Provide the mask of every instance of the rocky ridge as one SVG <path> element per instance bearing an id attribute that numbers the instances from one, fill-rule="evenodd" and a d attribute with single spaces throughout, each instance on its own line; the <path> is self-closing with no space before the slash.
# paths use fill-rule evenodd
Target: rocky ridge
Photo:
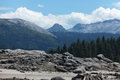
<path id="1" fill-rule="evenodd" d="M 80 75 L 87 78 L 89 77 L 91 78 L 96 77 L 93 75 L 99 75 L 100 73 L 105 76 L 106 75 L 115 76 L 113 77 L 118 78 L 120 79 L 120 73 L 119 75 L 120 69 L 120 63 L 114 62 L 111 60 L 105 57 L 104 55 L 100 54 L 93 58 L 81 58 L 75 57 L 71 54 L 67 52 L 66 52 L 62 54 L 54 53 L 56 54 L 48 54 L 43 51 L 35 50 L 24 50 L 18 49 L 14 50 L 6 49 L 4 50 L 0 50 L 0 68 L 7 69 L 14 69 L 20 71 L 24 73 L 26 71 L 43 71 L 60 72 L 72 72 Z M 105 71 L 109 73 L 102 73 L 102 71 Z M 95 80 L 104 80 L 102 79 L 94 79 Z M 76 77 L 72 79 L 75 80 L 77 80 Z M 83 80 L 89 80 L 87 79 L 85 79 Z M 89 79 L 90 80 L 94 80 L 93 79 Z M 81 78 L 80 80 L 82 80 Z M 113 73 L 110 73 L 111 72 Z"/>
<path id="2" fill-rule="evenodd" d="M 73 28 L 69 29 L 69 31 L 75 32 L 88 33 L 115 33 L 119 34 L 120 32 L 120 27 L 119 29 L 120 24 L 120 20 L 118 19 L 112 19 L 110 20 L 106 20 L 102 22 L 98 22 L 89 24 L 80 24 L 80 23 L 75 25 Z"/>

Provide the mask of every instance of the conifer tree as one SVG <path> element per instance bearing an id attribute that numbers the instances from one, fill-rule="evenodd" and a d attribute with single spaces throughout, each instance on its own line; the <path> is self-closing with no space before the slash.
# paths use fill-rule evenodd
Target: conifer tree
<path id="1" fill-rule="evenodd" d="M 55 53 L 54 49 L 51 48 L 48 53 L 53 54 Z"/>
<path id="2" fill-rule="evenodd" d="M 61 52 L 62 53 L 69 51 L 68 50 L 66 44 L 64 44 L 62 49 Z"/>
<path id="3" fill-rule="evenodd" d="M 58 46 L 56 50 L 56 52 L 60 54 L 61 53 L 60 46 Z"/>
<path id="4" fill-rule="evenodd" d="M 102 52 L 101 45 L 101 39 L 98 37 L 96 41 L 97 54 L 102 54 L 102 53 L 101 50 Z"/>
<path id="5" fill-rule="evenodd" d="M 52 49 L 48 52 L 52 54 L 56 52 L 59 53 L 63 53 L 68 51 L 69 52 L 75 56 L 78 57 L 96 57 L 97 54 L 102 54 L 111 59 L 115 61 L 116 61 L 120 62 L 120 37 L 116 39 L 115 38 L 111 38 L 105 39 L 104 35 L 100 40 L 100 37 L 99 37 L 95 40 L 97 41 L 93 40 L 89 42 L 84 41 L 86 40 L 80 41 L 79 39 L 75 42 L 74 42 L 67 48 L 66 44 L 65 43 L 61 49 L 59 46 L 55 49 L 57 50 Z"/>
<path id="6" fill-rule="evenodd" d="M 96 48 L 95 41 L 93 39 L 90 44 L 91 48 L 91 52 L 93 58 L 94 57 L 97 55 L 96 52 Z"/>

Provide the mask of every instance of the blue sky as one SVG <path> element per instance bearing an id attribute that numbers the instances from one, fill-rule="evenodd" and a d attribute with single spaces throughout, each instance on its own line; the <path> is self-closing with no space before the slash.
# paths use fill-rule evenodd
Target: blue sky
<path id="1" fill-rule="evenodd" d="M 29 9 L 34 11 L 41 12 L 45 15 L 50 14 L 50 13 L 56 15 L 64 14 L 68 14 L 72 12 L 78 12 L 87 13 L 85 14 L 90 13 L 97 8 L 103 6 L 101 7 L 108 8 L 112 8 L 116 7 L 112 5 L 112 4 L 120 1 L 120 0 L 0 0 L 0 7 L 11 8 L 8 10 L 1 10 L 0 12 L 2 13 L 11 11 L 15 11 L 17 8 L 21 7 L 25 7 Z M 39 7 L 38 6 L 38 5 L 43 5 Z"/>
<path id="2" fill-rule="evenodd" d="M 41 27 L 45 28 L 49 28 L 50 27 L 56 23 L 63 25 L 63 27 L 67 29 L 70 28 L 79 23 L 84 24 L 88 24 L 97 22 L 102 21 L 113 19 L 120 19 L 120 0 L 0 0 L 0 18 L 20 18 L 34 23 Z"/>

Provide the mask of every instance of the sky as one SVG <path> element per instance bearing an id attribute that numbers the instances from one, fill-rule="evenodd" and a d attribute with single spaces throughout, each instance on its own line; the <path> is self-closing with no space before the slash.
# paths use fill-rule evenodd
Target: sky
<path id="1" fill-rule="evenodd" d="M 95 23 L 95 22 L 107 20 L 112 19 L 120 19 L 120 0 L 0 0 L 0 18 L 20 18 L 26 20 L 27 20 L 36 24 L 40 26 L 41 27 L 45 28 L 45 29 L 50 27 L 56 23 L 58 23 L 62 25 L 67 29 L 72 27 L 78 23 L 85 24 Z"/>

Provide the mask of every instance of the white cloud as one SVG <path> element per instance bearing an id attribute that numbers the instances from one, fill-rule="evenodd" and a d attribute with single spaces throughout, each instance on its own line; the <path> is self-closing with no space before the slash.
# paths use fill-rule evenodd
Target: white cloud
<path id="1" fill-rule="evenodd" d="M 11 12 L 3 14 L 0 14 L 0 18 L 19 18 L 30 21 L 44 28 L 48 28 L 52 26 L 53 24 L 58 23 L 62 25 L 66 28 L 70 28 L 74 26 L 74 25 L 78 23 L 87 24 L 96 22 L 101 21 L 112 19 L 120 19 L 120 10 L 118 9 L 112 8 L 114 9 L 106 8 L 106 9 L 102 7 L 99 8 L 93 11 L 92 12 L 91 14 L 87 14 L 75 12 L 70 13 L 72 14 L 58 15 L 49 14 L 46 16 L 44 15 L 40 12 L 36 12 L 28 9 L 24 7 L 22 7 L 18 8 L 15 12 Z"/>
<path id="2" fill-rule="evenodd" d="M 0 10 L 11 10 L 13 8 L 1 7 L 0 6 Z"/>
<path id="3" fill-rule="evenodd" d="M 40 8 L 45 6 L 41 4 L 38 4 L 38 8 L 39 6 Z"/>
<path id="4" fill-rule="evenodd" d="M 114 6 L 118 8 L 120 8 L 120 2 L 115 2 L 117 3 L 113 3 L 113 7 Z"/>

